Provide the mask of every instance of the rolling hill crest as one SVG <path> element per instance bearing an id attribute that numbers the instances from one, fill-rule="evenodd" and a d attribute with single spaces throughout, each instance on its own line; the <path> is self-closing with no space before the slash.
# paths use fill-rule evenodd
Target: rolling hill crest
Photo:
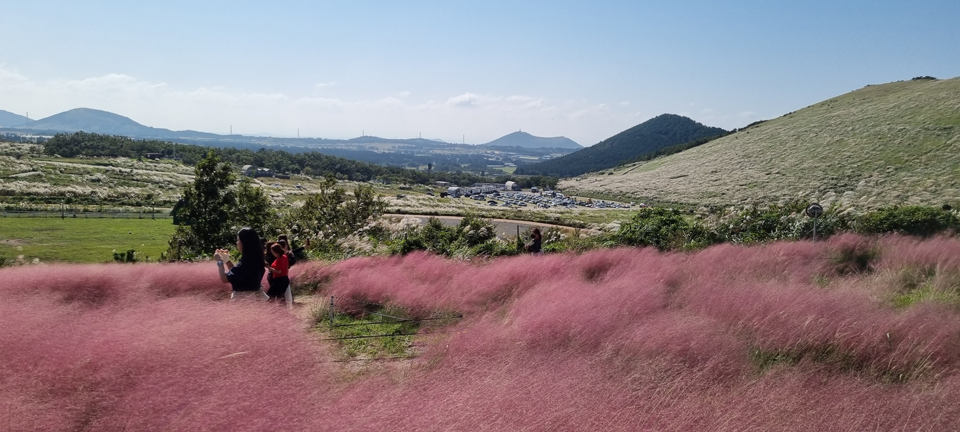
<path id="1" fill-rule="evenodd" d="M 720 128 L 706 126 L 686 117 L 672 114 L 663 114 L 619 133 L 592 146 L 558 158 L 518 168 L 517 173 L 562 176 L 575 176 L 614 167 L 623 163 L 668 147 L 726 133 L 726 131 Z"/>

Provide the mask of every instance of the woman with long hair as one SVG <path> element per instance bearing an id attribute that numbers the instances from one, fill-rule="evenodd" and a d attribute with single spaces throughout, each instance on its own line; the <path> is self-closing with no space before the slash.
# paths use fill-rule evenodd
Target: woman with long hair
<path id="1" fill-rule="evenodd" d="M 539 228 L 534 228 L 530 236 L 531 242 L 525 246 L 528 252 L 536 254 L 541 252 L 542 242 L 542 237 L 541 232 Z"/>
<path id="2" fill-rule="evenodd" d="M 265 272 L 264 265 L 264 253 L 259 235 L 251 228 L 245 227 L 238 232 L 237 239 L 237 248 L 241 255 L 240 261 L 234 265 L 230 259 L 229 251 L 225 249 L 218 249 L 214 255 L 218 266 L 220 278 L 223 283 L 230 283 L 232 288 L 231 299 L 242 297 L 251 297 L 258 300 L 265 297 L 261 289 L 261 282 Z"/>

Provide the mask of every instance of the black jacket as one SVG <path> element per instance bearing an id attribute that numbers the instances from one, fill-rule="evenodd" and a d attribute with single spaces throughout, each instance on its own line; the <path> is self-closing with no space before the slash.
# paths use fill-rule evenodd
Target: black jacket
<path id="1" fill-rule="evenodd" d="M 226 274 L 228 280 L 232 286 L 234 291 L 252 291 L 259 290 L 261 286 L 261 282 L 265 270 L 262 264 L 254 261 L 254 265 L 249 265 L 242 260 L 232 267 Z"/>

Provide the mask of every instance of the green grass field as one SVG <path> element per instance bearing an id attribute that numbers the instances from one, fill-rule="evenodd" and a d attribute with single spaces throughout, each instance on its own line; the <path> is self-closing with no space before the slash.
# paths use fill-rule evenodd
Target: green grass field
<path id="1" fill-rule="evenodd" d="M 159 220 L 145 219 L 92 219 L 79 218 L 75 219 L 45 218 L 0 218 L 0 257 L 5 257 L 8 261 L 16 259 L 21 254 L 27 262 L 39 257 L 41 262 L 67 262 L 96 263 L 113 261 L 113 251 L 121 252 L 133 249 L 138 252 L 138 257 L 155 261 L 167 248 L 167 242 L 177 227 L 172 224 L 170 219 Z"/>

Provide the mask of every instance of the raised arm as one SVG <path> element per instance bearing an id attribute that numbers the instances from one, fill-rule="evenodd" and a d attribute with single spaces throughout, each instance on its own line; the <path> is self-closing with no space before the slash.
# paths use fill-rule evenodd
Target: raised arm
<path id="1" fill-rule="evenodd" d="M 226 272 L 233 268 L 233 263 L 229 259 L 229 252 L 223 249 L 219 249 L 215 252 L 214 257 L 216 261 L 220 278 L 223 283 L 230 283 L 226 275 Z"/>

